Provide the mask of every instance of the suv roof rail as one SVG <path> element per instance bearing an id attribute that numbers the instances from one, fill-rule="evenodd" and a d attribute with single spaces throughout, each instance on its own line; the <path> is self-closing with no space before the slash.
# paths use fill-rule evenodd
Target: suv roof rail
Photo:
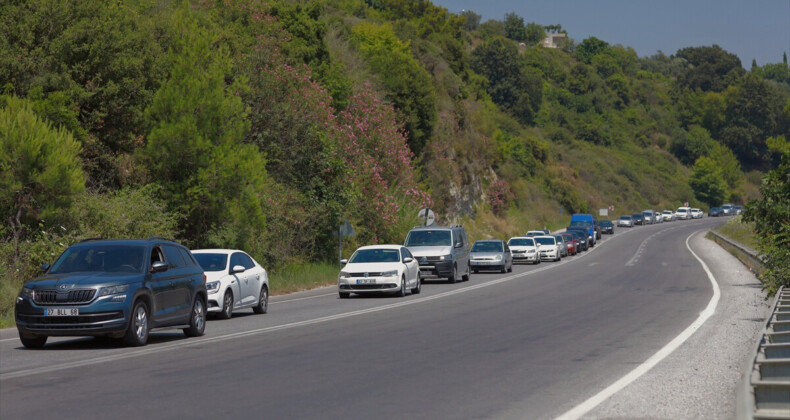
<path id="1" fill-rule="evenodd" d="M 174 240 L 171 238 L 169 238 L 161 236 L 151 236 L 146 239 L 147 240 L 164 240 L 173 242 Z"/>
<path id="2" fill-rule="evenodd" d="M 98 240 L 102 240 L 105 238 L 98 237 L 94 237 L 96 238 L 88 238 L 80 240 L 79 243 Z"/>

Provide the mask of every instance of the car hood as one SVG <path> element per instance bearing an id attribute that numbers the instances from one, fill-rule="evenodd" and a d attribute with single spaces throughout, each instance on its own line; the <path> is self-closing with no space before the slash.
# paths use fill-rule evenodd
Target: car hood
<path id="1" fill-rule="evenodd" d="M 75 285 L 71 288 L 79 288 L 112 284 L 118 285 L 131 283 L 141 280 L 143 275 L 139 273 L 127 273 L 86 272 L 80 273 L 46 274 L 27 283 L 26 286 L 32 286 L 38 289 L 53 289 L 60 285 Z"/>
<path id="2" fill-rule="evenodd" d="M 400 269 L 402 267 L 401 263 L 397 262 L 388 262 L 384 263 L 348 263 L 343 267 L 342 271 L 349 273 L 358 273 L 381 272 L 396 270 Z"/>
<path id="3" fill-rule="evenodd" d="M 230 275 L 229 274 L 227 270 L 223 270 L 221 271 L 204 271 L 204 273 L 206 277 L 206 283 L 223 280 L 227 277 L 234 277 Z"/>
<path id="4" fill-rule="evenodd" d="M 414 257 L 431 256 L 437 256 L 448 255 L 452 254 L 453 247 L 449 246 L 441 247 L 443 246 L 419 246 L 417 247 L 408 247 L 409 251 L 411 252 Z"/>
<path id="5" fill-rule="evenodd" d="M 471 252 L 471 257 L 474 258 L 493 258 L 497 256 L 501 256 L 504 254 L 501 252 Z"/>
<path id="6" fill-rule="evenodd" d="M 538 248 L 534 246 L 510 246 L 511 251 L 524 251 L 535 250 Z"/>

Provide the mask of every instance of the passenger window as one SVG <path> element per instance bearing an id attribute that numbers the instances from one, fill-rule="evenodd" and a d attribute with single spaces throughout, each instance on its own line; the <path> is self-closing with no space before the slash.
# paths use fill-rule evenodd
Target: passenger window
<path id="1" fill-rule="evenodd" d="M 233 269 L 236 265 L 240 265 L 244 266 L 243 262 L 242 261 L 242 254 L 238 253 L 233 253 L 230 260 L 230 265 L 229 269 Z"/>
<path id="2" fill-rule="evenodd" d="M 183 260 L 187 266 L 193 266 L 197 265 L 197 263 L 194 259 L 194 258 L 188 250 L 179 247 L 178 249 L 181 255 Z"/>
<path id="3" fill-rule="evenodd" d="M 247 269 L 249 269 L 254 268 L 254 264 L 251 258 L 246 254 L 240 254 L 242 265 Z"/>
<path id="4" fill-rule="evenodd" d="M 161 249 L 158 247 L 154 247 L 152 250 L 150 262 L 152 264 L 156 262 L 163 262 L 164 258 Z"/>
<path id="5" fill-rule="evenodd" d="M 162 248 L 163 248 L 166 260 L 171 268 L 181 268 L 186 266 L 186 265 L 178 249 L 171 245 L 163 245 Z"/>

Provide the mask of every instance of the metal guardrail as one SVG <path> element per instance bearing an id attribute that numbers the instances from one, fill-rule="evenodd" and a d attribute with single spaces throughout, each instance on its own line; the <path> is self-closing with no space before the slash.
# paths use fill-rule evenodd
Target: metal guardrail
<path id="1" fill-rule="evenodd" d="M 736 402 L 736 418 L 740 420 L 765 419 L 790 419 L 790 290 L 781 287 L 777 293 L 773 307 L 764 327 L 760 338 L 753 353 L 754 357 L 750 359 L 742 379 Z"/>
<path id="2" fill-rule="evenodd" d="M 712 230 L 708 231 L 713 237 L 714 240 L 725 248 L 729 247 L 737 251 L 738 251 L 736 257 L 754 272 L 758 272 L 762 270 L 763 266 L 763 262 L 759 255 L 758 251 L 755 250 L 740 243 L 724 236 Z"/>

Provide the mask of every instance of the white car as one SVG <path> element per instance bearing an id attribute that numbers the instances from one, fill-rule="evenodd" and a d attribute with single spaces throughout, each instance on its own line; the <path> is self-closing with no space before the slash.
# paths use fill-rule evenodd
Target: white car
<path id="1" fill-rule="evenodd" d="M 688 207 L 680 207 L 675 211 L 676 220 L 686 220 L 691 219 L 691 209 Z"/>
<path id="2" fill-rule="evenodd" d="M 617 226 L 620 227 L 629 227 L 629 228 L 634 226 L 634 224 L 632 216 L 624 215 L 618 219 Z"/>
<path id="3" fill-rule="evenodd" d="M 693 208 L 690 210 L 691 214 L 691 218 L 694 219 L 699 219 L 703 218 L 703 214 L 701 210 L 698 208 Z"/>
<path id="4" fill-rule="evenodd" d="M 546 235 L 542 236 L 534 236 L 533 238 L 539 246 L 540 259 L 543 259 L 555 261 L 559 261 L 561 258 L 560 244 L 559 244 L 554 236 Z"/>
<path id="5" fill-rule="evenodd" d="M 675 219 L 675 213 L 670 210 L 666 210 L 662 211 L 662 216 L 665 221 L 674 221 Z"/>
<path id="6" fill-rule="evenodd" d="M 534 264 L 540 264 L 539 245 L 535 242 L 533 237 L 513 237 L 508 240 L 508 246 L 512 252 L 513 263 L 522 262 L 530 262 Z"/>
<path id="7" fill-rule="evenodd" d="M 406 290 L 410 289 L 413 295 L 421 292 L 420 268 L 417 261 L 406 247 L 399 245 L 374 245 L 359 247 L 348 260 L 340 260 L 345 265 L 340 272 L 338 278 L 338 292 L 340 298 L 348 298 L 351 293 L 392 292 L 402 297 L 406 295 Z"/>
<path id="8" fill-rule="evenodd" d="M 266 270 L 244 251 L 230 249 L 203 249 L 191 251 L 203 269 L 206 279 L 206 286 L 208 294 L 208 312 L 217 314 L 219 318 L 226 319 L 230 318 L 234 310 L 250 308 L 257 314 L 266 313 L 268 308 L 269 288 L 269 282 Z"/>

